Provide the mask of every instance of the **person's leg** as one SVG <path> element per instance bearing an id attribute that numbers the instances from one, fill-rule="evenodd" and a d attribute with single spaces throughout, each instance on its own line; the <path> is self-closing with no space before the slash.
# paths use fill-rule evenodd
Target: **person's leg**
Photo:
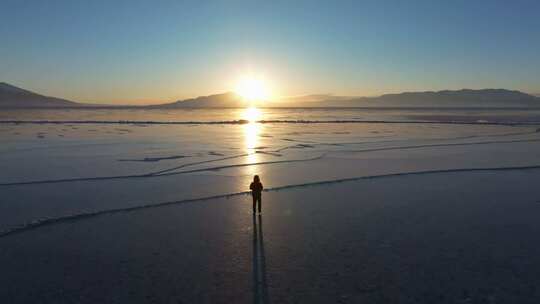
<path id="1" fill-rule="evenodd" d="M 261 212 L 262 198 L 260 195 L 258 198 L 258 210 L 260 214 Z"/>
<path id="2" fill-rule="evenodd" d="M 252 197 L 253 199 L 253 213 L 257 212 L 256 211 L 256 203 L 257 199 L 256 196 L 253 195 Z"/>

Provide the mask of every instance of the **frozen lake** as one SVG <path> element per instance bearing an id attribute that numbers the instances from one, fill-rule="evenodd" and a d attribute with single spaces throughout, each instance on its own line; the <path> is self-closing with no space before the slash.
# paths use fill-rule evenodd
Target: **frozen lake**
<path id="1" fill-rule="evenodd" d="M 303 233 L 290 233 L 285 246 L 267 248 L 270 296 L 287 298 L 276 280 L 292 280 L 288 284 L 310 290 L 316 286 L 294 285 L 308 274 L 296 268 L 290 278 L 283 277 L 287 266 L 281 259 L 297 259 L 307 248 L 322 260 L 326 249 L 321 237 L 333 248 L 326 253 L 335 258 L 335 264 L 323 263 L 311 273 L 320 284 L 328 287 L 333 275 L 319 276 L 336 267 L 353 278 L 354 258 L 336 250 L 343 247 L 343 240 L 326 234 L 346 231 L 348 226 L 339 224 L 338 211 L 359 215 L 364 223 L 361 229 L 349 219 L 353 233 L 374 228 L 365 241 L 377 239 L 377 246 L 396 246 L 392 254 L 403 254 L 416 239 L 423 228 L 416 222 L 404 230 L 403 239 L 382 222 L 375 222 L 361 212 L 386 206 L 388 212 L 377 215 L 384 220 L 406 221 L 409 212 L 401 210 L 393 218 L 391 208 L 401 208 L 398 197 L 403 194 L 405 203 L 410 203 L 414 221 L 425 218 L 416 208 L 435 197 L 442 207 L 431 214 L 454 226 L 461 214 L 470 220 L 481 215 L 478 198 L 499 201 L 497 217 L 504 217 L 502 197 L 515 199 L 522 217 L 526 205 L 539 199 L 531 187 L 540 177 L 540 115 L 539 111 L 460 109 L 443 110 L 425 109 L 244 109 L 176 110 L 97 109 L 93 110 L 53 110 L 3 111 L 0 115 L 0 241 L 10 248 L 1 258 L 8 259 L 23 253 L 32 260 L 30 252 L 43 245 L 44 237 L 56 242 L 64 237 L 80 240 L 93 226 L 99 235 L 92 246 L 104 246 L 104 230 L 117 227 L 131 217 L 136 223 L 153 231 L 182 229 L 182 244 L 160 243 L 155 251 L 168 256 L 180 249 L 184 245 L 201 250 L 230 250 L 224 255 L 245 254 L 251 243 L 250 198 L 245 195 L 254 174 L 260 175 L 268 192 L 264 193 L 265 226 L 270 244 L 283 238 L 283 225 L 293 225 Z M 197 243 L 202 232 L 209 241 L 217 236 L 200 227 L 207 217 L 228 223 L 224 228 L 235 240 L 247 242 L 246 247 L 216 243 L 207 246 Z M 236 279 L 228 296 L 243 302 L 251 291 L 240 290 L 248 264 L 239 260 L 239 268 L 232 271 Z M 99 256 L 97 263 L 104 267 L 113 252 L 81 252 L 83 259 Z M 212 302 L 224 291 L 219 288 L 200 298 L 190 293 L 190 301 Z M 366 270 L 367 280 L 361 290 L 370 290 L 383 279 L 371 277 L 376 283 L 367 282 L 373 273 Z M 136 280 L 121 269 L 109 279 Z M 94 288 L 101 288 L 98 277 L 91 277 L 92 283 L 85 292 L 95 294 Z M 466 228 L 452 236 L 452 246 L 461 246 L 458 238 L 467 234 Z M 41 298 L 45 290 L 35 294 L 17 298 L 19 302 Z M 67 254 L 75 248 L 71 240 L 57 249 Z M 346 296 L 353 300 L 354 286 L 345 284 Z M 187 272 L 201 271 L 194 265 L 207 262 L 201 257 Z M 218 285 L 227 280 L 223 277 L 204 281 Z M 161 219 L 163 223 L 150 223 L 145 214 Z M 391 263 L 392 257 L 384 254 L 378 262 Z M 142 266 L 132 260 L 127 268 L 134 270 Z M 37 261 L 35 267 L 47 272 L 48 266 Z M 319 298 L 331 301 L 333 295 L 323 292 Z M 72 226 L 73 232 L 59 232 L 64 225 Z M 88 265 L 74 264 L 75 271 L 83 271 Z M 289 204 L 301 202 L 306 198 L 302 210 Z M 182 220 L 173 225 L 169 212 Z M 426 258 L 436 257 L 437 251 L 426 251 Z M 317 260 L 301 260 L 312 268 Z M 339 261 L 350 263 L 352 268 L 343 269 Z M 61 276 L 50 284 L 64 285 Z M 458 203 L 455 199 L 461 192 L 464 199 Z M 76 279 L 74 288 L 85 288 Z M 21 272 L 15 265 L 7 272 Z M 454 292 L 462 287 L 453 285 L 448 287 Z M 415 284 L 405 286 L 413 294 Z M 210 222 L 211 231 L 221 229 Z M 460 255 L 455 247 L 448 254 Z M 425 271 L 440 270 L 440 265 Z M 406 260 L 411 263 L 423 263 L 418 260 Z M 465 218 L 465 225 L 475 225 Z M 515 233 L 525 232 L 517 226 Z M 453 203 L 462 207 L 452 210 Z M 523 226 L 532 222 L 527 217 Z M 142 249 L 141 254 L 154 254 Z"/>

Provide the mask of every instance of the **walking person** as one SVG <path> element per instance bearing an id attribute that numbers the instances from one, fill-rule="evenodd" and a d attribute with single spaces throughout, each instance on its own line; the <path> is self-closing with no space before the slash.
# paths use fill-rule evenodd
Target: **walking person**
<path id="1" fill-rule="evenodd" d="M 262 195 L 263 185 L 260 181 L 259 175 L 255 175 L 253 179 L 253 181 L 250 185 L 250 190 L 252 191 L 253 205 L 253 212 L 255 215 L 256 209 L 256 203 L 258 207 L 258 212 L 260 215 L 261 211 L 261 207 Z"/>

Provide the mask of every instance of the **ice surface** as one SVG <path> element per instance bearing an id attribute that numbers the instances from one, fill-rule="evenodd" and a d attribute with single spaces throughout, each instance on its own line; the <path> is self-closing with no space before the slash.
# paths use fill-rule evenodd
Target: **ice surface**
<path id="1" fill-rule="evenodd" d="M 59 123 L 0 123 L 0 247 L 10 249 L 0 251 L 3 266 L 17 256 L 19 261 L 5 271 L 13 281 L 2 276 L 0 300 L 15 295 L 17 303 L 64 299 L 83 294 L 89 302 L 98 302 L 110 296 L 122 301 L 167 295 L 189 302 L 213 302 L 217 298 L 243 303 L 251 296 L 249 255 L 252 227 L 248 186 L 254 174 L 260 175 L 266 188 L 263 205 L 268 272 L 268 292 L 277 303 L 290 299 L 317 301 L 308 295 L 319 289 L 320 302 L 379 300 L 414 302 L 414 298 L 446 294 L 448 303 L 493 297 L 510 302 L 529 292 L 529 300 L 539 296 L 522 285 L 538 264 L 534 261 L 530 270 L 512 257 L 539 256 L 537 246 L 520 247 L 513 241 L 528 242 L 538 228 L 533 219 L 540 198 L 535 183 L 540 177 L 540 132 L 534 122 L 538 113 L 487 111 L 435 113 L 424 109 L 416 112 L 359 110 L 281 110 L 264 111 L 262 118 L 280 123 L 184 124 L 160 124 L 164 121 L 234 121 L 242 118 L 242 110 L 200 111 L 62 111 L 55 116 L 51 111 L 2 112 L 0 120 L 54 121 Z M 513 279 L 501 279 L 508 288 L 498 292 L 479 288 L 502 285 L 486 278 L 489 274 L 474 263 L 503 264 L 494 278 L 518 272 Z M 381 120 L 376 123 L 332 123 L 321 121 L 338 120 Z M 102 123 L 119 120 L 153 121 L 157 124 Z M 417 265 L 425 272 L 416 280 L 408 276 Z M 494 124 L 471 122 L 466 124 L 446 123 L 480 118 Z M 458 263 L 449 273 L 460 281 L 437 274 L 449 270 L 448 263 Z M 63 282 L 65 269 L 73 269 L 74 281 Z M 32 286 L 30 293 L 16 293 L 17 286 Z M 311 120 L 319 123 L 283 123 L 288 120 Z M 161 282 L 145 291 L 135 287 L 147 285 Z M 411 123 L 426 118 L 440 123 Z M 97 278 L 106 271 L 111 283 Z M 489 230 L 502 234 L 500 240 L 488 234 Z M 150 272 L 154 281 L 136 274 Z M 82 273 L 89 274 L 87 286 L 81 279 Z M 52 281 L 40 286 L 46 273 Z M 96 121 L 100 123 L 79 123 L 75 120 Z M 29 265 L 27 269 L 17 269 L 18 265 Z M 528 124 L 510 124 L 520 120 Z M 467 283 L 477 288 L 469 291 Z"/>
<path id="2" fill-rule="evenodd" d="M 0 301 L 12 303 L 45 302 L 75 302 L 82 303 L 113 302 L 250 303 L 265 290 L 271 303 L 299 302 L 320 303 L 398 302 L 403 303 L 447 303 L 499 301 L 503 303 L 535 303 L 540 297 L 537 289 L 540 251 L 537 239 L 540 228 L 538 217 L 540 190 L 536 185 L 540 175 L 540 169 L 525 170 L 441 173 L 386 177 L 263 193 L 263 216 L 253 225 L 249 197 L 241 196 L 166 206 L 68 221 L 0 238 L 0 262 L 4 265 L 0 282 Z M 265 270 L 258 268 L 262 258 L 256 249 L 256 231 L 261 225 Z M 266 277 L 266 283 L 255 288 L 257 273 Z"/>
<path id="3" fill-rule="evenodd" d="M 263 124 L 251 123 L 239 125 L 133 125 L 83 124 L 72 123 L 68 124 L 2 124 L 0 186 L 3 202 L 0 208 L 0 230 L 4 230 L 74 216 L 111 210 L 243 192 L 254 174 L 261 175 L 267 188 L 359 177 L 437 170 L 535 166 L 540 164 L 540 134 L 535 126 L 419 124 Z M 98 111 L 66 112 L 59 117 L 110 120 L 127 115 L 155 121 L 173 118 L 169 112 L 158 111 L 152 115 L 147 111 Z M 348 117 L 359 112 L 337 113 L 330 111 L 315 110 L 302 115 L 304 119 L 334 119 L 341 114 Z M 198 110 L 185 114 L 193 120 L 226 119 L 215 112 Z M 292 119 L 299 113 L 273 110 L 266 118 L 279 119 Z M 22 112 L 23 118 L 39 119 L 39 113 Z M 230 110 L 231 118 L 242 117 L 238 110 Z M 392 111 L 390 118 L 398 115 Z"/>

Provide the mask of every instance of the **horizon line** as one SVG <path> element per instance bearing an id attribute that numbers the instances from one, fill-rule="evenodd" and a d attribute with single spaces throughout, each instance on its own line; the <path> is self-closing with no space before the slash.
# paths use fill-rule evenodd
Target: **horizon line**
<path id="1" fill-rule="evenodd" d="M 229 94 L 237 94 L 232 90 L 228 90 L 217 93 L 199 95 L 185 98 L 172 99 L 139 99 L 121 100 L 99 101 L 84 101 L 76 98 L 72 99 L 68 97 L 62 97 L 54 95 L 45 95 L 35 91 L 32 89 L 27 89 L 17 85 L 14 85 L 5 81 L 0 81 L 0 83 L 33 93 L 42 96 L 61 99 L 77 103 L 89 105 L 118 106 L 148 106 L 169 104 L 194 99 L 213 96 Z M 430 89 L 418 90 L 390 91 L 382 94 L 364 95 L 343 95 L 332 93 L 310 93 L 275 96 L 264 101 L 266 102 L 270 102 L 278 100 L 314 96 L 323 96 L 347 99 L 362 98 L 374 98 L 381 97 L 385 95 L 415 93 L 438 93 L 448 91 L 463 91 L 470 90 L 474 91 L 487 90 L 503 90 L 519 92 L 540 98 L 540 93 L 533 93 L 517 89 L 499 88 L 492 87 L 474 88 L 462 87 L 457 89 L 452 89 L 428 90 Z"/>

